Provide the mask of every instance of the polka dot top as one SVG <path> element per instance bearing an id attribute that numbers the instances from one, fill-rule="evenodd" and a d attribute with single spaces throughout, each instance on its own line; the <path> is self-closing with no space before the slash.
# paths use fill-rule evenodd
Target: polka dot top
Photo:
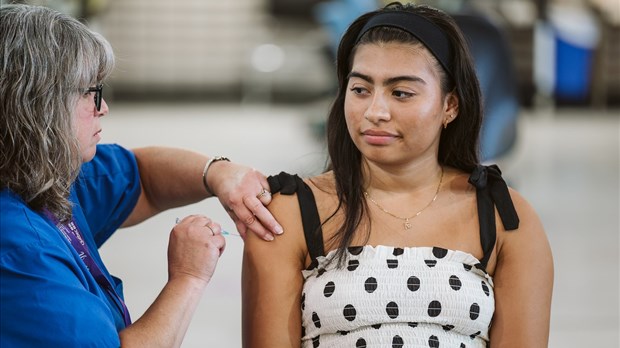
<path id="1" fill-rule="evenodd" d="M 494 311 L 493 283 L 491 278 L 479 265 L 479 261 L 469 253 L 430 247 L 402 248 L 383 246 L 348 247 L 346 267 L 338 269 L 337 262 L 327 262 L 334 256 L 335 250 L 318 259 L 317 267 L 302 272 L 305 280 L 302 295 L 303 347 L 485 347 L 488 340 L 488 330 Z"/>
<path id="2" fill-rule="evenodd" d="M 495 214 L 496 208 L 506 231 L 517 230 L 519 221 L 506 185 L 497 166 L 480 166 L 472 172 L 469 181 L 476 189 L 480 234 L 483 257 L 479 260 L 468 253 L 436 247 L 355 246 L 347 248 L 345 264 L 340 268 L 335 257 L 336 249 L 325 254 L 320 219 L 312 191 L 300 177 L 283 172 L 268 179 L 272 193 L 296 194 L 299 202 L 306 244 L 312 261 L 310 267 L 302 272 L 304 279 L 301 302 L 302 322 L 302 344 L 303 348 L 334 347 L 340 348 L 403 347 L 486 347 L 489 340 L 489 330 L 495 306 L 492 278 L 484 271 L 495 244 L 496 236 Z"/>

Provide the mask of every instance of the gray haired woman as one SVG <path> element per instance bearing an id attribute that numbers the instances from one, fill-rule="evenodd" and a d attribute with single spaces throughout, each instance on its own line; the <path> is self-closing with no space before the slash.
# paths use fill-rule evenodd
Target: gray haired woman
<path id="1" fill-rule="evenodd" d="M 192 215 L 180 220 L 171 232 L 168 250 L 168 281 L 158 297 L 142 317 L 133 322 L 123 301 L 122 282 L 108 273 L 97 250 L 118 228 L 136 224 L 164 210 L 192 203 L 217 195 L 230 213 L 242 235 L 249 229 L 267 240 L 283 230 L 263 205 L 270 202 L 265 176 L 252 169 L 233 163 L 222 157 L 208 157 L 185 150 L 157 147 L 129 150 L 117 145 L 99 145 L 101 128 L 100 120 L 109 110 L 103 96 L 103 82 L 113 69 L 114 59 L 109 42 L 77 20 L 47 8 L 22 5 L 0 6 L 0 278 L 0 300 L 2 307 L 0 325 L 0 347 L 44 346 L 49 347 L 91 346 L 104 347 L 134 346 L 161 347 L 180 346 L 194 311 L 214 271 L 225 244 L 220 225 L 204 215 Z"/>

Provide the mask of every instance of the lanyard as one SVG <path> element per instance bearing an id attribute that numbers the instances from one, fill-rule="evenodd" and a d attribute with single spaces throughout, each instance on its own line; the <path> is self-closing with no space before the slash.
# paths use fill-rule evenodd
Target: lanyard
<path id="1" fill-rule="evenodd" d="M 123 318 L 126 326 L 130 326 L 131 322 L 129 312 L 124 302 L 115 290 L 114 287 L 110 281 L 104 274 L 100 268 L 95 262 L 91 255 L 89 250 L 76 223 L 74 217 L 68 222 L 62 223 L 53 215 L 46 210 L 44 213 L 49 219 L 51 219 L 63 235 L 70 243 L 76 251 L 77 253 L 99 285 L 104 289 L 116 300 L 115 303 L 119 308 L 123 315 Z"/>

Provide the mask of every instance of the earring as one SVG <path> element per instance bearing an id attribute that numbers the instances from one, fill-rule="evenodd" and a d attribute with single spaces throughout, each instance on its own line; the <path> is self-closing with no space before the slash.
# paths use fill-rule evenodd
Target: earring
<path id="1" fill-rule="evenodd" d="M 443 125 L 444 129 L 446 129 L 448 125 L 449 121 L 448 119 L 445 119 Z M 454 113 L 453 115 L 450 115 L 449 119 L 451 120 L 455 117 Z"/>

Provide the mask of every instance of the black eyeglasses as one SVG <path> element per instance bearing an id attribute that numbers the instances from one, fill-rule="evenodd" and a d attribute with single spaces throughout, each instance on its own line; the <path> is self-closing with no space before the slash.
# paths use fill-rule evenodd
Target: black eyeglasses
<path id="1" fill-rule="evenodd" d="M 85 93 L 95 92 L 94 99 L 95 104 L 97 111 L 100 111 L 101 107 L 102 98 L 102 94 L 103 84 L 99 84 L 94 87 L 90 87 L 86 89 Z"/>

